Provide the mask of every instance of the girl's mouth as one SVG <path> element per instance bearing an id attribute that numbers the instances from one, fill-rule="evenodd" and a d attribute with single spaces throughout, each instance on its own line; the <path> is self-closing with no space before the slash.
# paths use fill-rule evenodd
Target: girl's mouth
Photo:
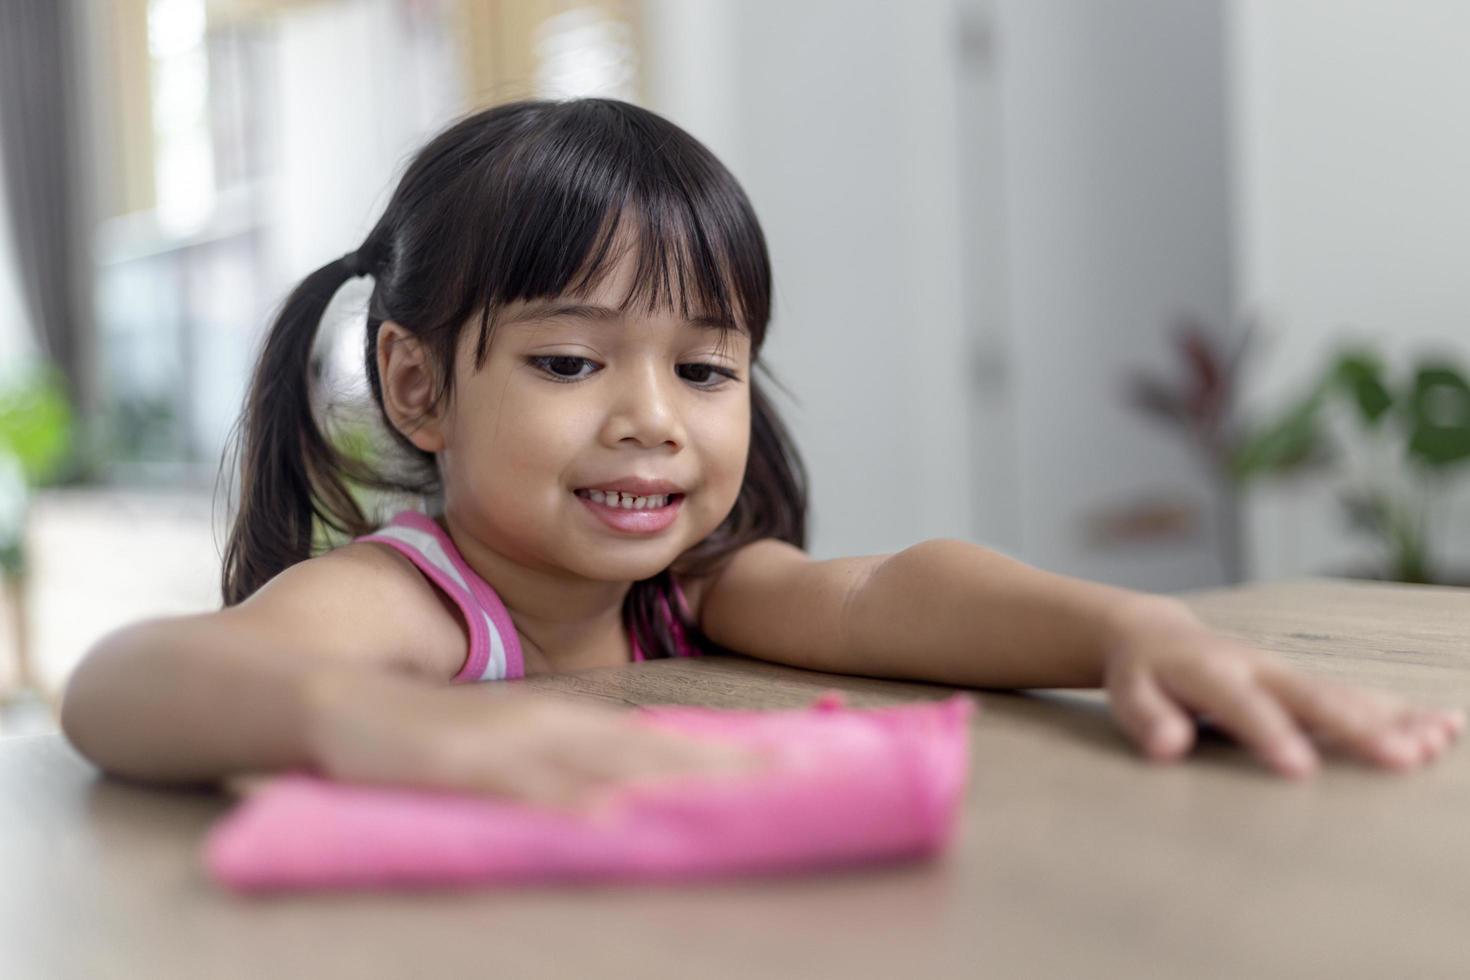
<path id="1" fill-rule="evenodd" d="M 641 496 L 615 490 L 602 490 L 585 488 L 574 491 L 578 496 L 607 506 L 633 510 L 656 509 L 667 505 L 671 499 L 682 496 L 682 494 L 654 494 Z"/>
<path id="2" fill-rule="evenodd" d="M 576 490 L 575 494 L 585 507 L 604 524 L 618 531 L 635 534 L 652 534 L 663 530 L 674 522 L 685 495 L 681 493 L 637 497 L 615 491 L 603 491 L 583 488 Z"/>

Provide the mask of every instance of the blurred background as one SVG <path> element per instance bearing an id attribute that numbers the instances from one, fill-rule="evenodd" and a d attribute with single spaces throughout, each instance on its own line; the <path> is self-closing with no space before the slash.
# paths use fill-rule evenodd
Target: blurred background
<path id="1" fill-rule="evenodd" d="M 1470 58 L 1470 6 L 1453 0 L 1109 0 L 601 0 L 4 0 L 0 21 L 0 687 L 8 692 L 0 732 L 44 730 L 64 678 L 94 639 L 130 619 L 216 608 L 231 475 L 221 458 L 270 314 L 300 277 L 361 243 L 415 148 L 461 113 L 516 97 L 602 95 L 640 102 L 701 138 L 741 179 L 762 219 L 774 257 L 777 303 L 766 358 L 791 395 L 778 399 L 811 466 L 816 556 L 892 551 L 927 537 L 966 537 L 1054 571 L 1162 593 L 1316 574 L 1455 584 L 1470 583 L 1470 392 L 1463 375 L 1470 332 Z M 323 329 L 323 358 L 350 377 L 370 279 L 344 287 Z"/>

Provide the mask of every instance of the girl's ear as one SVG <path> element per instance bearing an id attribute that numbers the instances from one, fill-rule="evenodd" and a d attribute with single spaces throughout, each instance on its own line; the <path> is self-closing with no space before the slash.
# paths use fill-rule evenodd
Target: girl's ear
<path id="1" fill-rule="evenodd" d="M 444 448 L 442 413 L 431 408 L 434 389 L 434 374 L 427 353 L 417 337 L 395 322 L 388 319 L 381 324 L 377 335 L 376 353 L 385 411 L 395 428 L 421 450 L 435 454 Z"/>

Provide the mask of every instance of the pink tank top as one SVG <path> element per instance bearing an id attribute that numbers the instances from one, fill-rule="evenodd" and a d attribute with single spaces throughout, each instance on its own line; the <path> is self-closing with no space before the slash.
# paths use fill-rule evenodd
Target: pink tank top
<path id="1" fill-rule="evenodd" d="M 461 610 L 471 637 L 465 664 L 452 680 L 459 683 L 524 677 L 524 661 L 517 633 L 506 608 L 492 588 L 469 567 L 447 533 L 433 519 L 417 511 L 405 510 L 394 515 L 387 524 L 370 534 L 354 540 L 387 544 L 410 559 L 429 580 L 447 594 Z M 698 655 L 686 638 L 681 622 L 665 598 L 663 610 L 679 656 Z M 683 592 L 675 582 L 674 591 L 684 617 L 689 615 Z M 634 662 L 647 659 L 630 630 Z"/>

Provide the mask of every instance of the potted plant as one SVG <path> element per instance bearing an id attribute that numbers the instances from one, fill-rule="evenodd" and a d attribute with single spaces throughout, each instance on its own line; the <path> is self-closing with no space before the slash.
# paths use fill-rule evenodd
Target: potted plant
<path id="1" fill-rule="evenodd" d="M 1175 379 L 1136 370 L 1127 381 L 1127 401 L 1146 415 L 1181 432 L 1214 484 L 1218 506 L 1217 523 L 1221 565 L 1227 582 L 1238 583 L 1244 576 L 1243 534 L 1241 512 L 1242 481 L 1237 477 L 1235 462 L 1244 441 L 1236 410 L 1239 371 L 1255 330 L 1252 324 L 1246 323 L 1233 337 L 1193 316 L 1181 316 L 1170 326 L 1171 345 L 1184 370 Z"/>
<path id="2" fill-rule="evenodd" d="M 26 594 L 29 566 L 26 550 L 26 530 L 30 501 L 36 489 L 55 479 L 72 446 L 73 416 L 61 373 L 48 363 L 18 372 L 0 382 L 0 579 L 12 632 L 16 679 L 12 688 L 0 694 L 0 706 L 36 700 L 40 694 L 30 655 Z"/>
<path id="3" fill-rule="evenodd" d="M 1314 386 L 1282 415 L 1263 425 L 1244 443 L 1233 464 L 1239 481 L 1281 470 L 1282 460 L 1307 455 L 1337 463 L 1356 458 L 1348 485 L 1339 494 L 1350 527 L 1378 538 L 1385 557 L 1381 577 L 1400 582 L 1457 584 L 1430 554 L 1430 508 L 1470 457 L 1470 385 L 1459 365 L 1446 356 L 1422 356 L 1401 378 L 1390 377 L 1379 357 L 1370 350 L 1348 348 L 1336 353 Z M 1356 454 L 1330 435 L 1326 413 L 1344 406 L 1355 423 Z M 1388 465 L 1364 463 L 1376 457 Z"/>
<path id="4" fill-rule="evenodd" d="M 1349 469 L 1349 484 L 1339 495 L 1349 527 L 1378 538 L 1385 556 L 1381 577 L 1407 582 L 1446 582 L 1446 575 L 1434 565 L 1428 550 L 1428 511 L 1438 494 L 1470 455 L 1470 387 L 1458 366 L 1446 357 L 1423 357 L 1403 379 L 1389 379 L 1381 360 L 1370 350 L 1351 347 L 1337 350 L 1315 382 L 1283 412 L 1260 422 L 1246 423 L 1236 413 L 1239 371 L 1254 330 L 1248 325 L 1230 343 L 1201 320 L 1183 317 L 1173 325 L 1174 347 L 1187 368 L 1179 381 L 1138 372 L 1129 380 L 1129 401 L 1152 417 L 1181 429 L 1209 467 L 1222 499 L 1222 559 L 1230 582 L 1241 580 L 1240 498 L 1249 481 L 1274 475 L 1332 468 Z M 1333 435 L 1331 420 L 1345 409 L 1357 432 L 1346 437 Z M 1375 456 L 1390 466 L 1362 465 L 1361 458 Z"/>

